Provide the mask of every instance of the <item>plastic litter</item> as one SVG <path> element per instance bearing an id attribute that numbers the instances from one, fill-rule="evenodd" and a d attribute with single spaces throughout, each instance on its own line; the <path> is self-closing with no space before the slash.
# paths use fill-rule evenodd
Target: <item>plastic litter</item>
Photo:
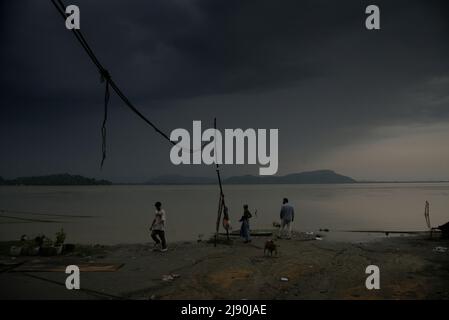
<path id="1" fill-rule="evenodd" d="M 170 275 L 163 275 L 162 278 L 163 281 L 170 281 L 175 280 L 173 279 L 175 278 Z"/>
<path id="2" fill-rule="evenodd" d="M 173 274 L 163 275 L 162 277 L 162 281 L 171 281 L 175 279 L 181 277 L 179 276 L 181 275 L 177 274 L 171 273 Z"/>
<path id="3" fill-rule="evenodd" d="M 448 249 L 447 247 L 437 246 L 439 247 L 435 247 L 433 250 L 434 252 L 445 253 L 449 250 Z"/>

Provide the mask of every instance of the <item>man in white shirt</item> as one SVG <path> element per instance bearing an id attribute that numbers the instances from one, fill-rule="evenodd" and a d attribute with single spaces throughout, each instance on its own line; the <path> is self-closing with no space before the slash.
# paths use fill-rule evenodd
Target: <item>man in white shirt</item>
<path id="1" fill-rule="evenodd" d="M 279 238 L 282 238 L 284 235 L 285 229 L 287 234 L 287 239 L 291 239 L 291 225 L 294 219 L 294 210 L 293 206 L 288 203 L 288 199 L 284 197 L 283 202 L 283 204 L 281 208 L 280 215 L 281 222 L 281 226 L 279 234 Z"/>
<path id="2" fill-rule="evenodd" d="M 152 238 L 155 242 L 155 247 L 158 247 L 161 243 L 161 247 L 160 251 L 163 252 L 167 251 L 167 248 L 165 236 L 165 230 L 166 216 L 165 212 L 161 207 L 161 202 L 156 202 L 155 205 L 156 209 L 155 213 L 155 217 L 150 228 L 151 232 L 151 236 Z"/>

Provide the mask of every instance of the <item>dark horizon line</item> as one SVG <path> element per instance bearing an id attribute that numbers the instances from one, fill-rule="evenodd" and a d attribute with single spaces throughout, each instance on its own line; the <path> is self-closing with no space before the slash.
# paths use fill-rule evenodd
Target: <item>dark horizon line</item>
<path id="1" fill-rule="evenodd" d="M 292 185 L 297 184 L 306 185 L 329 184 L 375 184 L 392 183 L 396 184 L 403 183 L 449 183 L 449 180 L 402 180 L 404 181 L 399 180 L 395 181 L 395 180 L 390 181 L 386 180 L 387 181 L 378 180 L 380 181 L 365 181 L 360 181 L 351 182 L 329 183 L 235 183 L 221 182 L 225 185 L 246 185 L 244 184 L 251 185 L 258 184 L 262 185 L 266 184 L 266 185 L 270 184 L 274 185 L 278 184 L 279 185 L 288 185 L 288 184 Z M 149 185 L 147 186 L 156 185 L 213 185 L 218 184 L 213 182 L 207 183 L 152 183 L 140 182 L 142 183 L 134 182 L 136 183 L 130 182 L 113 182 L 112 185 Z"/>
<path id="2" fill-rule="evenodd" d="M 217 184 L 217 181 L 213 181 L 215 177 L 199 176 L 190 176 L 178 174 L 168 174 L 156 176 L 141 182 L 120 181 L 116 181 L 103 178 L 92 178 L 77 174 L 61 173 L 63 174 L 51 174 L 39 175 L 21 176 L 9 179 L 0 175 L 0 180 L 8 181 L 12 181 L 25 178 L 40 178 L 59 175 L 81 176 L 82 178 L 94 179 L 98 181 L 107 181 L 111 183 L 108 185 L 213 185 Z M 304 183 L 290 183 L 286 182 L 274 183 L 236 183 L 223 181 L 223 183 L 229 185 L 239 185 L 246 184 L 250 185 L 257 184 L 371 184 L 394 183 L 448 183 L 449 181 L 444 179 L 438 180 L 432 179 L 404 180 L 400 179 L 386 180 L 377 180 L 371 179 L 361 180 L 357 180 L 347 176 L 345 176 L 353 180 L 352 182 L 340 182 L 330 183 L 326 182 Z M 211 180 L 210 182 L 206 181 L 202 182 L 174 182 L 152 183 L 150 179 L 156 179 L 162 177 L 166 177 L 170 176 L 188 179 L 190 178 L 195 179 L 207 179 Z M 325 171 L 331 171 L 337 175 L 341 175 L 333 170 L 327 169 L 320 170 L 316 170 L 296 172 L 283 175 L 271 176 L 269 177 L 276 177 L 280 178 L 291 175 L 306 173 Z M 247 174 L 240 175 L 232 175 L 227 177 L 223 177 L 224 181 L 231 178 L 248 177 L 263 178 L 267 176 L 262 176 Z"/>

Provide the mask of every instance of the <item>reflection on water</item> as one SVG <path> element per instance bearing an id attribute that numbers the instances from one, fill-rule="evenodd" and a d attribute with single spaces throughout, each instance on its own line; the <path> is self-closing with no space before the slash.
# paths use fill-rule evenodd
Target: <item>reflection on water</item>
<path id="1" fill-rule="evenodd" d="M 18 239 L 23 233 L 31 236 L 41 233 L 52 236 L 62 227 L 67 231 L 67 241 L 73 242 L 115 244 L 149 241 L 148 230 L 154 213 L 153 204 L 157 201 L 161 201 L 167 213 L 167 236 L 170 241 L 197 239 L 199 234 L 208 234 L 213 231 L 216 219 L 218 199 L 218 186 L 99 186 L 57 187 L 12 186 L 0 187 L 0 208 L 9 211 L 0 213 L 0 240 Z M 449 220 L 449 183 L 412 183 L 410 184 L 359 184 L 337 185 L 247 185 L 223 186 L 234 230 L 238 228 L 238 221 L 242 213 L 242 204 L 248 204 L 252 213 L 256 208 L 258 212 L 251 222 L 252 228 L 269 228 L 279 217 L 279 210 L 283 197 L 288 197 L 296 209 L 295 229 L 303 231 L 315 231 L 321 228 L 333 230 L 367 229 L 372 230 L 425 230 L 424 204 L 427 199 L 430 203 L 430 220 L 435 227 Z"/>

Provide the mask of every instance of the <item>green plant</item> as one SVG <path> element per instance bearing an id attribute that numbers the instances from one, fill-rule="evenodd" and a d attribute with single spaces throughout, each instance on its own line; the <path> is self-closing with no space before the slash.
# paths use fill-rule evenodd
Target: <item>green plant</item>
<path id="1" fill-rule="evenodd" d="M 43 240 L 42 248 L 43 247 L 49 247 L 53 246 L 53 242 L 50 238 L 46 237 Z"/>
<path id="2" fill-rule="evenodd" d="M 57 246 L 59 246 L 63 244 L 66 238 L 66 233 L 65 233 L 63 228 L 62 227 L 60 231 L 56 233 L 56 237 L 55 244 Z"/>

